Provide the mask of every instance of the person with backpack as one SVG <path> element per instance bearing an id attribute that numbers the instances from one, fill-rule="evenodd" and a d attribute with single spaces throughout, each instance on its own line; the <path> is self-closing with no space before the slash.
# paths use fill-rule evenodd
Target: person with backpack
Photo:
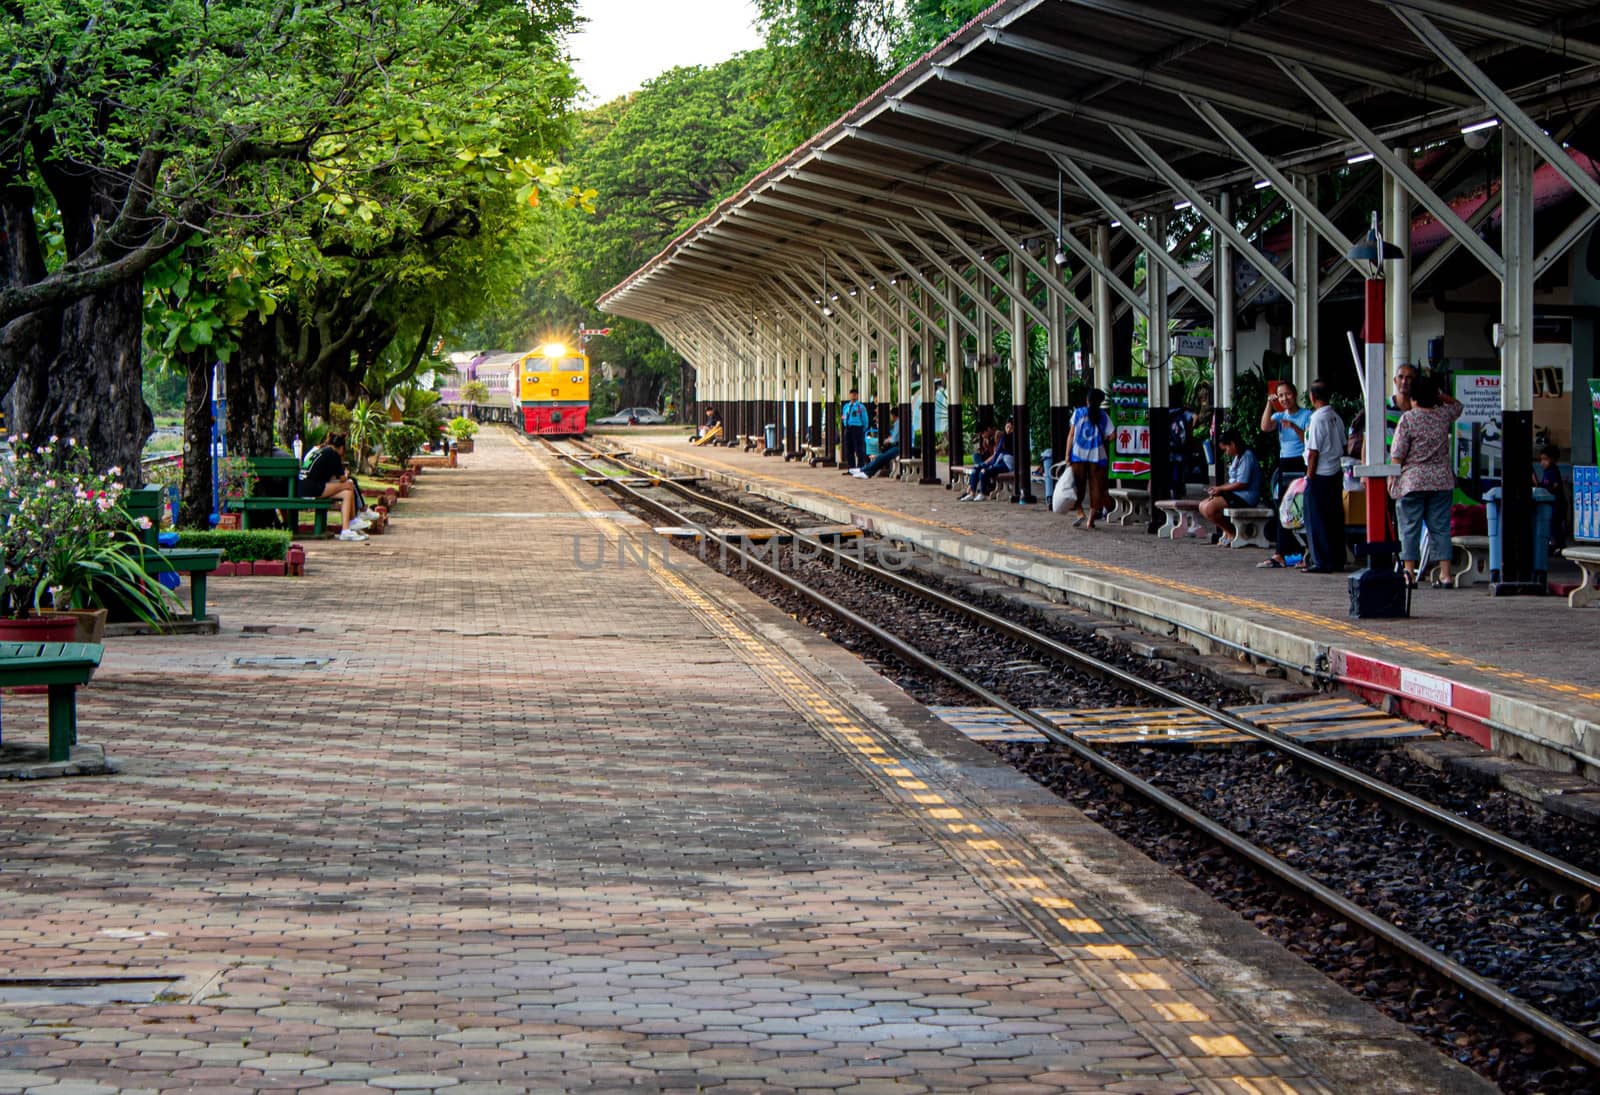
<path id="1" fill-rule="evenodd" d="M 1096 514 L 1109 507 L 1108 484 L 1109 450 L 1108 443 L 1113 429 L 1110 417 L 1103 408 L 1106 396 L 1104 391 L 1095 387 L 1088 392 L 1087 406 L 1075 409 L 1069 425 L 1069 464 L 1076 495 L 1074 527 L 1093 528 Z"/>

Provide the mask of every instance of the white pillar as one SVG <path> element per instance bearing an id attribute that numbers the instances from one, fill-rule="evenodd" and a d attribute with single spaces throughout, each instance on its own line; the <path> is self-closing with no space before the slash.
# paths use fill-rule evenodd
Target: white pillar
<path id="1" fill-rule="evenodd" d="M 1388 347 L 1389 351 L 1389 375 L 1393 376 L 1400 365 L 1415 362 L 1411 341 L 1411 197 L 1402 182 L 1385 171 L 1384 178 L 1385 208 L 1383 237 L 1401 249 L 1402 257 L 1385 263 Z M 1395 149 L 1396 156 L 1409 156 L 1409 150 Z"/>
<path id="2" fill-rule="evenodd" d="M 1095 326 L 1094 343 L 1094 386 L 1109 393 L 1114 373 L 1112 349 L 1114 318 L 1111 287 L 1105 275 L 1096 272 L 1092 275 L 1093 286 Z M 1095 243 L 1097 257 L 1104 268 L 1111 269 L 1110 227 L 1106 223 L 1096 226 Z"/>
<path id="3" fill-rule="evenodd" d="M 1292 334 L 1294 341 L 1293 364 L 1293 378 L 1305 401 L 1304 391 L 1317 376 L 1316 352 L 1318 335 L 1319 285 L 1320 278 L 1317 258 L 1319 238 L 1310 220 L 1297 211 L 1292 216 L 1293 277 L 1295 292 Z M 1318 186 L 1315 176 L 1296 176 L 1293 181 L 1309 203 L 1317 201 Z"/>

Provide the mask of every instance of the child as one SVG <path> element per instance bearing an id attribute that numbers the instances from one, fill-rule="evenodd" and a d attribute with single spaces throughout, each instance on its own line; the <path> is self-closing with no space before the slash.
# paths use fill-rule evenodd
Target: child
<path id="1" fill-rule="evenodd" d="M 1535 476 L 1535 486 L 1544 488 L 1555 496 L 1550 531 L 1550 546 L 1553 551 L 1565 546 L 1565 521 L 1567 510 L 1563 479 L 1559 465 L 1559 448 L 1551 443 L 1543 447 L 1539 455 L 1539 470 Z"/>

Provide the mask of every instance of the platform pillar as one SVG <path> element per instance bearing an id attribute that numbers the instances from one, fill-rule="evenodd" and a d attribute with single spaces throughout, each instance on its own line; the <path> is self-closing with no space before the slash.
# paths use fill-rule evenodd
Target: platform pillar
<path id="1" fill-rule="evenodd" d="M 1225 427 L 1227 411 L 1234 403 L 1234 391 L 1237 374 L 1236 349 L 1236 291 L 1233 248 L 1226 238 L 1220 236 L 1215 241 L 1213 293 L 1215 303 L 1213 357 L 1213 407 L 1211 423 L 1201 424 L 1209 427 L 1213 457 L 1212 480 L 1217 486 L 1226 481 L 1226 459 L 1217 440 Z M 1217 206 L 1222 216 L 1232 225 L 1232 194 L 1225 189 L 1219 195 Z"/>
<path id="2" fill-rule="evenodd" d="M 1023 306 L 1024 295 L 1026 291 L 1025 270 L 1014 256 L 1010 262 L 1011 324 L 1011 382 L 1012 419 L 1014 423 L 1013 454 L 1015 465 L 1014 486 L 1012 501 L 1017 504 L 1032 504 L 1037 500 L 1031 489 L 1031 469 L 1032 465 L 1028 387 L 1030 359 L 1030 333 L 1027 314 Z"/>
<path id="3" fill-rule="evenodd" d="M 1153 535 L 1161 523 L 1156 517 L 1155 501 L 1182 496 L 1173 480 L 1170 419 L 1175 412 L 1170 398 L 1169 365 L 1170 334 L 1167 322 L 1167 268 L 1154 254 L 1146 253 L 1145 289 L 1148 318 L 1146 329 L 1145 365 L 1147 374 L 1150 472 L 1149 492 L 1152 515 L 1146 530 Z M 1158 215 L 1150 218 L 1149 231 L 1158 242 L 1165 239 L 1165 217 Z"/>
<path id="4" fill-rule="evenodd" d="M 1505 263 L 1500 331 L 1502 373 L 1501 578 L 1493 593 L 1543 592 L 1542 584 L 1535 584 L 1532 547 L 1533 511 L 1532 480 L 1533 449 L 1534 243 L 1534 208 L 1533 175 L 1536 164 L 1535 152 L 1521 136 L 1503 126 L 1502 205 L 1502 252 Z"/>

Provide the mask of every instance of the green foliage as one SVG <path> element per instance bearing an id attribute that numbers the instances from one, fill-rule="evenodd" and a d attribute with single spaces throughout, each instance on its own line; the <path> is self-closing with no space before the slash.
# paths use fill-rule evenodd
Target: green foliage
<path id="1" fill-rule="evenodd" d="M 381 442 L 385 456 L 403 469 L 408 461 L 420 451 L 427 437 L 419 427 L 405 423 L 389 425 L 383 433 Z"/>
<path id="2" fill-rule="evenodd" d="M 368 456 L 378 445 L 389 420 L 381 405 L 371 400 L 362 400 L 349 411 L 349 422 L 347 428 L 349 445 L 355 456 L 355 466 L 358 471 L 365 469 Z"/>
<path id="3" fill-rule="evenodd" d="M 227 455 L 217 462 L 215 473 L 218 492 L 221 499 L 241 499 L 255 495 L 258 483 L 258 478 L 253 470 L 248 457 L 244 455 Z"/>
<path id="4" fill-rule="evenodd" d="M 179 533 L 178 547 L 182 549 L 222 549 L 224 561 L 233 562 L 262 560 L 273 561 L 285 559 L 292 534 L 283 530 L 220 530 L 187 530 Z"/>
<path id="5" fill-rule="evenodd" d="M 439 393 L 412 387 L 405 389 L 401 395 L 404 403 L 402 419 L 405 424 L 417 429 L 425 441 L 438 437 L 443 428 L 445 420 Z"/>
<path id="6" fill-rule="evenodd" d="M 470 440 L 479 432 L 480 426 L 471 419 L 459 416 L 450 420 L 448 424 L 448 430 L 451 437 L 456 441 Z"/>
<path id="7" fill-rule="evenodd" d="M 459 393 L 462 401 L 471 404 L 488 403 L 491 397 L 491 393 L 486 383 L 475 379 L 466 382 L 461 387 Z"/>

